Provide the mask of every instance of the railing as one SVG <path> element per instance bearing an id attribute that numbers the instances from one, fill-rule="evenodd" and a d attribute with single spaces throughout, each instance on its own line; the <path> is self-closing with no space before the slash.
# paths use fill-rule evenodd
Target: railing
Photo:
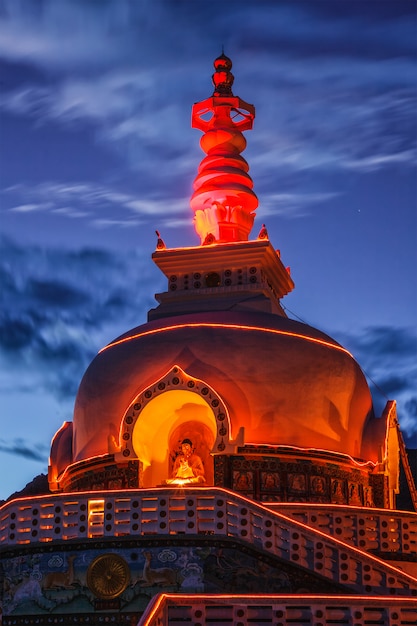
<path id="1" fill-rule="evenodd" d="M 328 626 L 336 624 L 350 626 L 366 626 L 370 624 L 384 626 L 404 626 L 417 623 L 417 605 L 415 600 L 382 597 L 376 598 L 368 598 L 353 596 L 297 596 L 281 597 L 266 595 L 249 596 L 193 595 L 162 594 L 155 596 L 137 626 L 169 626 L 180 623 L 196 626 L 216 625 L 251 626 L 258 624 L 280 626 Z"/>
<path id="2" fill-rule="evenodd" d="M 265 503 L 266 508 L 288 515 L 301 522 L 337 538 L 344 542 L 367 551 L 386 552 L 397 554 L 417 556 L 417 514 L 403 511 L 396 511 L 359 507 L 323 504 L 287 503 Z"/>
<path id="3" fill-rule="evenodd" d="M 413 505 L 415 511 L 417 512 L 417 490 L 414 477 L 410 465 L 409 458 L 407 453 L 405 444 L 400 427 L 399 423 L 397 419 L 395 421 L 398 439 L 400 455 L 401 462 Z"/>
<path id="4" fill-rule="evenodd" d="M 0 508 L 0 548 L 29 543 L 123 537 L 148 537 L 158 535 L 213 535 L 217 538 L 226 537 L 242 541 L 281 559 L 309 570 L 335 583 L 349 587 L 352 591 L 370 593 L 417 594 L 417 580 L 359 549 L 348 545 L 300 522 L 229 491 L 220 488 L 135 490 L 123 492 L 95 492 L 71 493 L 15 500 Z"/>

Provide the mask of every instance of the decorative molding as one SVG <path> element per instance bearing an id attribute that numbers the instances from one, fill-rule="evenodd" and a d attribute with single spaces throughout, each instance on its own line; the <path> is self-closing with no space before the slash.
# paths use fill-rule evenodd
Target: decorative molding
<path id="1" fill-rule="evenodd" d="M 129 406 L 122 420 L 120 434 L 121 449 L 115 456 L 116 460 L 138 458 L 134 449 L 132 441 L 133 430 L 144 408 L 156 397 L 169 391 L 184 390 L 195 393 L 201 397 L 212 411 L 216 424 L 216 432 L 214 444 L 211 451 L 211 455 L 223 454 L 230 449 L 234 450 L 238 443 L 234 444 L 230 439 L 230 421 L 227 408 L 221 397 L 205 382 L 189 375 L 176 364 L 169 372 L 142 391 Z M 238 445 L 242 445 L 241 440 Z"/>

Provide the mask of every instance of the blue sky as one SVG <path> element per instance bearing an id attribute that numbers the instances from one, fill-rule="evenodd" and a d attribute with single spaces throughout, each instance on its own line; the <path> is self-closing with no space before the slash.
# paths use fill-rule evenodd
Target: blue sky
<path id="1" fill-rule="evenodd" d="M 273 245 L 281 250 L 282 261 L 289 266 L 297 289 L 282 301 L 289 314 L 327 332 L 348 348 L 369 377 L 377 411 L 381 411 L 387 398 L 398 400 L 399 417 L 408 445 L 417 448 L 417 315 L 416 106 L 416 2 L 412 1 L 356 0 L 240 0 L 102 0 L 0 0 L 0 208 L 1 212 L 0 407 L 0 500 L 46 470 L 51 436 L 70 417 L 80 378 L 98 349 L 124 331 L 146 321 L 146 313 L 155 303 L 153 294 L 164 289 L 164 280 L 151 261 L 157 227 L 169 247 L 198 244 L 189 203 L 197 167 L 204 155 L 199 147 L 200 132 L 190 128 L 191 105 L 211 95 L 212 63 L 223 47 L 233 61 L 234 93 L 256 106 L 256 120 L 245 151 L 259 204 L 253 238 L 265 221 Z"/>

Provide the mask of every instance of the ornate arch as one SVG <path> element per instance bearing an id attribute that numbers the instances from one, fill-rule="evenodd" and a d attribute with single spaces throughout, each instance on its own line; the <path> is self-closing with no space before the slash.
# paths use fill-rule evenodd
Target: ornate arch
<path id="1" fill-rule="evenodd" d="M 184 390 L 195 393 L 202 398 L 212 411 L 216 425 L 216 434 L 212 450 L 209 452 L 213 455 L 223 453 L 230 442 L 230 420 L 227 408 L 220 396 L 205 382 L 189 375 L 176 364 L 165 375 L 142 391 L 129 406 L 121 422 L 120 437 L 120 454 L 126 459 L 133 459 L 138 458 L 134 449 L 132 441 L 132 436 L 135 425 L 145 407 L 156 397 L 169 391 Z"/>

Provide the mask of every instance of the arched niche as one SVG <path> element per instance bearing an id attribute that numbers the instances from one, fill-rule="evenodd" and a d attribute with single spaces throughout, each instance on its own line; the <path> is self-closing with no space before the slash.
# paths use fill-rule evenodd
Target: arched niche
<path id="1" fill-rule="evenodd" d="M 130 405 L 122 420 L 120 436 L 121 449 L 118 455 L 131 459 L 140 459 L 143 470 L 139 486 L 150 487 L 160 484 L 171 475 L 172 465 L 179 450 L 182 439 L 187 438 L 191 439 L 195 451 L 202 459 L 205 467 L 207 484 L 213 484 L 213 462 L 212 455 L 222 453 L 230 441 L 230 424 L 226 406 L 216 392 L 204 382 L 188 375 L 178 366 L 174 366 L 167 374 L 142 391 Z"/>

